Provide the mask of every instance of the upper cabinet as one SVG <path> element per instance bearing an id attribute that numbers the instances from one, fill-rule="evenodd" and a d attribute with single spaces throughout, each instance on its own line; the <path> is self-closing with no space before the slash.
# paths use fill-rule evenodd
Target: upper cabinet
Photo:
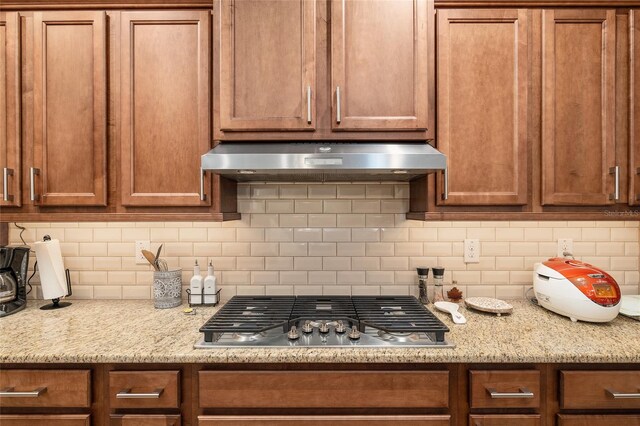
<path id="1" fill-rule="evenodd" d="M 0 162 L 2 185 L 0 189 L 0 206 L 20 206 L 21 202 L 20 131 L 20 88 L 19 79 L 20 75 L 19 52 L 19 17 L 17 12 L 0 12 Z"/>
<path id="2" fill-rule="evenodd" d="M 427 0 L 381 0 L 359 1 L 331 0 L 331 60 L 332 126 L 334 130 L 426 130 L 432 117 L 433 94 L 428 85 L 433 71 L 434 53 L 429 41 L 433 36 L 433 11 Z"/>
<path id="3" fill-rule="evenodd" d="M 620 169 L 615 162 L 615 93 L 616 25 L 615 10 L 545 10 L 542 17 L 543 35 L 542 55 L 543 59 L 542 116 L 542 205 L 605 205 L 615 203 L 619 198 Z"/>
<path id="4" fill-rule="evenodd" d="M 214 140 L 335 140 L 410 139 L 423 141 L 434 137 L 434 8 L 432 0 L 371 0 L 363 1 L 341 0 L 215 0 L 213 9 L 214 19 Z"/>
<path id="5" fill-rule="evenodd" d="M 630 141 L 631 146 L 630 153 L 630 187 L 629 200 L 630 204 L 635 205 L 640 204 L 640 9 L 630 11 L 630 44 L 631 48 L 630 69 L 631 89 L 630 106 L 631 110 Z"/>
<path id="6" fill-rule="evenodd" d="M 67 11 L 63 12 L 36 12 L 33 17 L 34 27 L 34 101 L 33 124 L 34 128 L 33 163 L 29 170 L 31 199 L 35 204 L 43 206 L 105 206 L 107 202 L 106 119 L 107 91 L 106 76 L 106 16 L 104 11 Z"/>
<path id="7" fill-rule="evenodd" d="M 201 155 L 210 150 L 210 14 L 205 11 L 138 11 L 121 14 L 121 175 L 121 197 L 123 206 L 211 206 L 211 198 L 205 195 L 210 193 L 211 179 L 205 179 L 199 168 Z"/>
<path id="8" fill-rule="evenodd" d="M 316 122 L 315 117 L 316 86 L 315 81 L 316 66 L 315 53 L 316 45 L 315 0 L 222 0 L 220 12 L 220 61 L 219 65 L 220 79 L 220 129 L 225 130 L 313 130 Z"/>
<path id="9" fill-rule="evenodd" d="M 526 42 L 528 35 L 528 23 L 527 10 L 518 9 L 500 10 L 455 9 L 438 12 L 438 147 L 448 158 L 448 199 L 438 198 L 438 203 L 449 205 L 522 205 L 527 203 L 527 93 L 529 81 L 529 50 Z"/>

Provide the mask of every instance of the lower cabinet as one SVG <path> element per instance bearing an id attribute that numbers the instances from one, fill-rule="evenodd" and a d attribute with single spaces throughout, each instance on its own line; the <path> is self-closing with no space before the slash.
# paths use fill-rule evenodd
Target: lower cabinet
<path id="1" fill-rule="evenodd" d="M 640 426 L 640 414 L 630 415 L 571 415 L 559 414 L 557 417 L 557 425 L 560 426 Z"/>
<path id="2" fill-rule="evenodd" d="M 126 415 L 112 415 L 110 418 L 110 426 L 181 426 L 181 415 L 132 415 L 128 414 Z"/>
<path id="3" fill-rule="evenodd" d="M 382 426 L 446 426 L 450 425 L 450 415 L 401 416 L 396 416 L 202 416 L 198 418 L 198 426 L 239 426 L 243 425 L 260 426 L 277 426 L 281 425 L 312 426 L 322 426 L 332 424 L 340 426 L 365 426 L 369 425 Z"/>
<path id="4" fill-rule="evenodd" d="M 469 416 L 469 426 L 541 426 L 541 416 L 537 414 L 533 415 L 513 414 L 497 414 L 485 415 L 473 414 Z"/>
<path id="5" fill-rule="evenodd" d="M 41 425 L 52 426 L 91 426 L 90 415 L 86 414 L 45 415 L 0 415 L 0 424 L 3 426 L 37 426 Z"/>

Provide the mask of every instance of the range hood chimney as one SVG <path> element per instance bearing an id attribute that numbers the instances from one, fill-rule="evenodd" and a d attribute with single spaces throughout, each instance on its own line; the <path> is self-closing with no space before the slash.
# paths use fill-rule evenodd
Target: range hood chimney
<path id="1" fill-rule="evenodd" d="M 350 181 L 409 181 L 433 172 L 446 170 L 446 156 L 425 142 L 391 143 L 334 143 L 313 142 L 291 143 L 231 143 L 223 142 L 202 156 L 201 169 L 219 174 L 234 181 L 288 181 L 311 182 Z"/>

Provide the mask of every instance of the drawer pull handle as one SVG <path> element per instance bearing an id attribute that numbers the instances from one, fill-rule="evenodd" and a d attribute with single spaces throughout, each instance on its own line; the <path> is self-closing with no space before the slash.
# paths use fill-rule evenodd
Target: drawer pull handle
<path id="1" fill-rule="evenodd" d="M 534 398 L 534 393 L 530 391 L 527 388 L 523 387 L 519 389 L 519 392 L 498 392 L 493 388 L 487 388 L 487 390 L 490 395 L 492 399 L 518 398 L 527 399 Z"/>
<path id="2" fill-rule="evenodd" d="M 36 389 L 32 391 L 15 391 L 13 387 L 8 387 L 0 390 L 0 397 L 16 397 L 25 398 L 23 397 L 32 398 L 36 398 L 46 392 L 47 387 L 41 387 Z"/>
<path id="3" fill-rule="evenodd" d="M 606 389 L 606 391 L 609 395 L 615 399 L 640 399 L 640 392 L 630 393 L 615 392 L 614 390 Z"/>
<path id="4" fill-rule="evenodd" d="M 130 388 L 121 391 L 116 394 L 116 399 L 156 399 L 160 398 L 161 394 L 162 394 L 164 389 L 157 389 L 152 392 L 148 393 L 133 393 Z"/>

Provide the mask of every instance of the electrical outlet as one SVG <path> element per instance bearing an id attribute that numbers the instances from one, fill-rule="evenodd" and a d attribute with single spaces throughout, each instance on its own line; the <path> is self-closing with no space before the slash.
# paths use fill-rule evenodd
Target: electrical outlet
<path id="1" fill-rule="evenodd" d="M 570 238 L 562 238 L 557 240 L 557 257 L 564 257 L 564 253 L 567 252 L 573 254 L 573 240 Z"/>
<path id="2" fill-rule="evenodd" d="M 464 263 L 479 263 L 480 259 L 480 244 L 479 239 L 464 239 Z"/>
<path id="3" fill-rule="evenodd" d="M 142 250 L 150 250 L 150 241 L 146 240 L 135 241 L 135 252 L 136 264 L 144 264 L 148 263 L 148 262 L 142 253 Z"/>

